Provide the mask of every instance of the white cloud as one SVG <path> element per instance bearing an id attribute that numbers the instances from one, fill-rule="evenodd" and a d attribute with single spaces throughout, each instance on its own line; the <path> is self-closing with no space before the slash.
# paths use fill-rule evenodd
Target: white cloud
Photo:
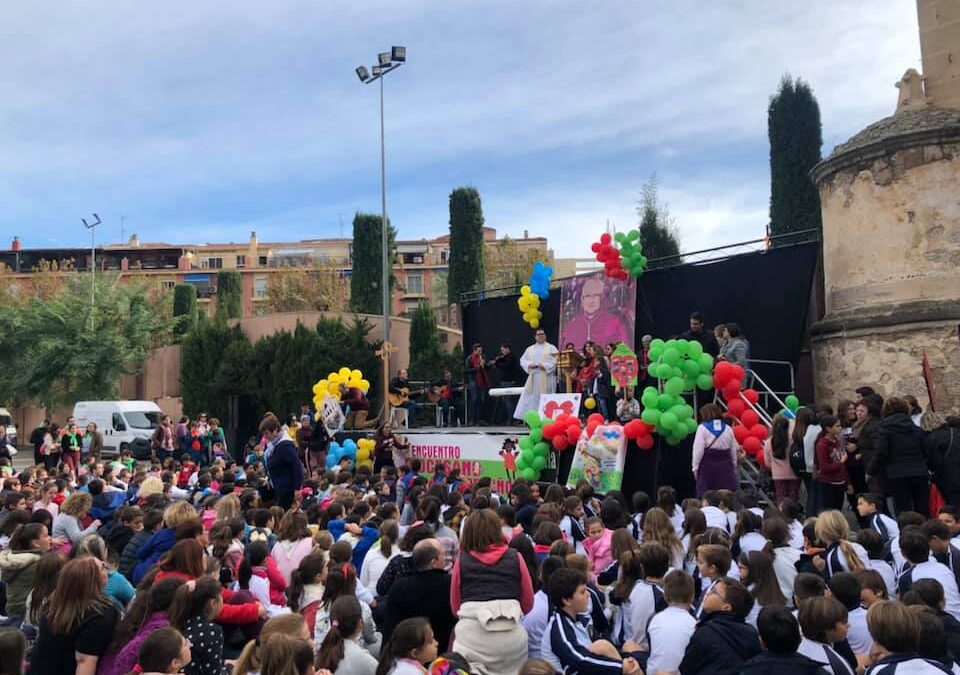
<path id="1" fill-rule="evenodd" d="M 26 236 L 39 231 L 66 242 L 82 243 L 76 219 L 94 209 L 116 222 L 122 212 L 158 239 L 243 239 L 254 226 L 291 238 L 337 235 L 337 214 L 379 209 L 377 91 L 358 84 L 351 70 L 394 42 L 406 44 L 410 62 L 385 81 L 392 218 L 415 236 L 438 234 L 446 225 L 446 194 L 460 183 L 480 186 L 491 225 L 551 235 L 556 251 L 579 251 L 585 221 L 598 228 L 607 219 L 632 224 L 636 189 L 655 169 L 685 237 L 685 249 L 761 232 L 766 213 L 766 103 L 784 71 L 805 77 L 815 89 L 823 112 L 825 152 L 860 128 L 892 111 L 896 96 L 893 84 L 906 67 L 920 65 L 914 2 L 910 0 L 821 0 L 805 3 L 679 1 L 668 5 L 615 0 L 592 6 L 570 0 L 522 3 L 497 0 L 476 3 L 282 0 L 205 3 L 171 0 L 162 6 L 116 0 L 81 4 L 34 0 L 0 6 L 0 59 L 4 64 L 4 94 L 0 101 L 0 228 Z"/>

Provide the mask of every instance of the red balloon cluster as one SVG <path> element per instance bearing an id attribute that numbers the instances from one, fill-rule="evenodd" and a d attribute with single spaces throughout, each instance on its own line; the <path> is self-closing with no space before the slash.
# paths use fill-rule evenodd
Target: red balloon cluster
<path id="1" fill-rule="evenodd" d="M 756 404 L 759 399 L 758 393 L 752 389 L 741 390 L 744 370 L 741 366 L 724 361 L 718 361 L 714 370 L 714 388 L 721 390 L 727 405 L 727 416 L 740 422 L 732 428 L 735 437 L 746 453 L 756 458 L 759 463 L 763 466 L 763 443 L 768 435 L 768 428 L 761 422 L 758 414 L 748 404 Z"/>
<path id="2" fill-rule="evenodd" d="M 543 426 L 542 431 L 543 438 L 550 442 L 555 450 L 559 451 L 563 451 L 570 447 L 576 446 L 581 434 L 581 424 L 578 416 L 562 413 L 554 419 Z"/>
<path id="3" fill-rule="evenodd" d="M 592 244 L 591 249 L 596 255 L 597 261 L 603 263 L 605 268 L 605 273 L 607 277 L 619 280 L 626 280 L 629 276 L 627 270 L 622 267 L 621 257 L 620 252 L 616 249 L 612 243 L 612 238 L 610 234 L 604 232 L 599 241 Z"/>
<path id="4" fill-rule="evenodd" d="M 635 419 L 628 422 L 624 427 L 624 433 L 628 439 L 634 440 L 639 448 L 643 450 L 648 450 L 652 448 L 654 443 L 652 432 L 654 427 L 649 426 L 639 419 Z"/>

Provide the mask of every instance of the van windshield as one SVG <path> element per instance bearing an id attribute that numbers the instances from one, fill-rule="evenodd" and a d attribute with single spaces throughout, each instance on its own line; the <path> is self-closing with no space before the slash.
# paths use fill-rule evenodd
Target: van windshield
<path id="1" fill-rule="evenodd" d="M 0 425 L 8 426 L 12 425 L 12 418 L 9 416 L 4 414 L 0 414 Z"/>
<path id="2" fill-rule="evenodd" d="M 159 412 L 129 411 L 125 411 L 124 416 L 127 422 L 132 428 L 141 429 L 154 429 L 159 426 L 163 413 Z"/>

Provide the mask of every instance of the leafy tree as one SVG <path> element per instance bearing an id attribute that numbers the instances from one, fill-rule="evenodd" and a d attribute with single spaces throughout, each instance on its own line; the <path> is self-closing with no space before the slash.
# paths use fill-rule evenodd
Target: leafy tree
<path id="1" fill-rule="evenodd" d="M 448 288 L 448 300 L 450 304 L 459 303 L 461 294 L 482 289 L 484 285 L 484 254 L 483 231 L 484 221 L 480 196 L 475 187 L 462 187 L 453 190 L 449 197 L 450 229 L 450 246 Z"/>
<path id="2" fill-rule="evenodd" d="M 409 359 L 411 376 L 415 379 L 432 379 L 442 374 L 441 351 L 438 328 L 433 310 L 425 303 L 420 303 L 414 312 L 411 320 L 410 337 L 410 348 Z"/>
<path id="3" fill-rule="evenodd" d="M 173 315 L 178 320 L 174 330 L 174 335 L 177 340 L 181 340 L 184 336 L 194 330 L 197 324 L 198 317 L 197 306 L 197 294 L 196 287 L 192 284 L 177 284 L 174 288 Z"/>
<path id="4" fill-rule="evenodd" d="M 465 361 L 465 355 L 461 343 L 457 343 L 449 353 L 445 352 L 441 353 L 439 361 L 439 373 L 447 369 L 451 371 L 453 379 L 462 382 L 464 381 Z"/>
<path id="5" fill-rule="evenodd" d="M 382 314 L 382 216 L 357 212 L 353 222 L 352 270 L 350 286 L 350 306 L 355 312 L 370 314 Z M 389 253 L 388 260 L 392 262 L 395 256 L 396 245 L 395 241 L 396 235 L 394 228 L 388 224 L 388 241 Z M 389 280 L 391 292 L 396 282 L 391 272 Z"/>
<path id="6" fill-rule="evenodd" d="M 216 314 L 227 319 L 238 319 L 243 317 L 242 282 L 240 273 L 235 270 L 220 270 L 217 274 L 217 297 Z"/>
<path id="7" fill-rule="evenodd" d="M 771 97 L 768 109 L 768 133 L 770 148 L 771 185 L 769 235 L 778 235 L 810 229 L 820 229 L 822 225 L 819 194 L 809 175 L 810 170 L 821 160 L 822 135 L 819 105 L 809 85 L 799 78 L 795 80 L 784 74 L 776 94 Z"/>
<path id="8" fill-rule="evenodd" d="M 202 315 L 195 329 L 183 338 L 181 350 L 181 393 L 185 412 L 195 415 L 203 410 L 225 421 L 229 419 L 228 398 L 231 394 L 243 393 L 244 389 L 235 371 L 243 366 L 236 362 L 238 350 L 244 349 L 233 345 L 244 342 L 248 348 L 250 342 L 238 326 L 228 327 L 222 317 L 211 320 Z M 231 389 L 230 384 L 238 385 Z"/>
<path id="9" fill-rule="evenodd" d="M 639 230 L 643 253 L 651 261 L 661 258 L 678 256 L 680 251 L 679 232 L 666 204 L 659 201 L 658 196 L 658 184 L 655 174 L 642 186 L 641 201 L 637 209 L 640 220 Z M 659 264 L 651 262 L 651 267 L 655 267 Z"/>
<path id="10" fill-rule="evenodd" d="M 169 295 L 156 293 L 149 284 L 121 281 L 118 275 L 100 274 L 96 278 L 95 306 L 90 307 L 90 275 L 67 275 L 60 277 L 61 285 L 44 297 L 32 296 L 18 303 L 0 306 L 4 319 L 0 324 L 0 389 L 8 402 L 19 403 L 35 400 L 48 407 L 67 404 L 83 399 L 116 399 L 120 375 L 139 373 L 150 350 L 170 340 L 174 323 Z"/>
<path id="11" fill-rule="evenodd" d="M 270 274 L 268 278 L 267 295 L 267 308 L 272 312 L 311 311 L 343 311 L 347 308 L 349 300 L 349 288 L 346 280 L 336 265 L 328 264 L 317 264 L 310 268 L 289 268 Z"/>
<path id="12" fill-rule="evenodd" d="M 525 284 L 529 279 L 535 262 L 541 261 L 547 264 L 551 264 L 549 253 L 542 248 L 532 247 L 521 247 L 517 241 L 507 236 L 492 246 L 484 248 L 485 282 L 485 288 L 500 288 Z"/>

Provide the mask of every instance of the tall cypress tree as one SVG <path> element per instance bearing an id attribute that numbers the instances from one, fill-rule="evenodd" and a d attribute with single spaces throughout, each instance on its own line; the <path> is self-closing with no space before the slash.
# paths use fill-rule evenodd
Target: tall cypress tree
<path id="1" fill-rule="evenodd" d="M 174 339 L 179 341 L 196 327 L 198 318 L 197 305 L 197 296 L 196 285 L 186 283 L 175 285 L 174 290 L 173 313 L 176 322 L 174 328 Z"/>
<path id="2" fill-rule="evenodd" d="M 409 358 L 411 377 L 418 379 L 431 379 L 442 374 L 441 353 L 438 329 L 433 309 L 427 303 L 421 302 L 413 314 L 411 321 Z"/>
<path id="3" fill-rule="evenodd" d="M 242 291 L 242 284 L 240 272 L 233 270 L 222 270 L 217 273 L 217 301 L 216 312 L 217 316 L 227 319 L 241 318 L 243 314 Z"/>
<path id="4" fill-rule="evenodd" d="M 356 212 L 353 223 L 352 268 L 350 288 L 350 308 L 357 313 L 382 314 L 382 217 L 378 215 Z M 396 248 L 394 227 L 388 225 L 388 248 L 391 267 Z M 391 290 L 396 282 L 391 273 L 389 281 Z"/>
<path id="5" fill-rule="evenodd" d="M 642 249 L 645 256 L 651 261 L 662 258 L 678 256 L 680 251 L 679 233 L 672 217 L 666 204 L 661 202 L 658 197 L 658 183 L 655 174 L 642 186 L 641 201 L 637 209 L 640 220 L 639 230 Z M 651 262 L 651 267 L 655 267 L 662 263 Z M 678 259 L 666 262 L 680 262 Z"/>
<path id="6" fill-rule="evenodd" d="M 484 221 L 480 196 L 475 187 L 462 187 L 453 190 L 449 197 L 450 227 L 450 246 L 448 288 L 448 300 L 451 304 L 459 302 L 462 293 L 483 289 L 484 282 L 484 263 L 483 230 Z"/>
<path id="7" fill-rule="evenodd" d="M 821 228 L 821 211 L 818 191 L 809 175 L 810 170 L 821 160 L 822 135 L 819 105 L 809 85 L 798 77 L 795 81 L 787 73 L 781 80 L 777 93 L 771 97 L 768 109 L 768 133 L 770 148 L 771 188 L 769 221 L 769 235 L 776 235 Z"/>

